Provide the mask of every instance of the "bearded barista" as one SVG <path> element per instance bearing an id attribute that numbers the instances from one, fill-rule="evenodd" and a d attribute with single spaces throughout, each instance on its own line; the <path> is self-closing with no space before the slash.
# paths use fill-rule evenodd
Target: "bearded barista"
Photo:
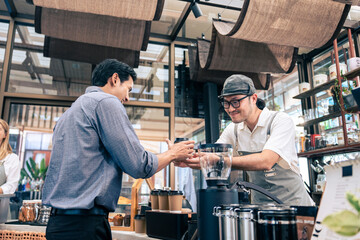
<path id="1" fill-rule="evenodd" d="M 246 171 L 249 177 L 249 181 L 267 190 L 288 205 L 296 205 L 309 206 L 314 204 L 307 192 L 304 185 L 299 171 L 297 153 L 295 147 L 295 127 L 293 121 L 286 113 L 271 111 L 265 107 L 264 101 L 259 99 L 255 92 L 255 88 L 252 80 L 244 75 L 232 75 L 225 81 L 222 92 L 219 98 L 227 114 L 231 117 L 232 123 L 228 125 L 216 143 L 225 143 L 232 144 L 234 150 L 234 154 L 232 168 Z M 260 192 L 252 191 L 252 203 L 256 204 L 271 203 L 275 203 Z M 199 166 L 199 159 L 193 158 L 186 161 L 187 166 L 195 168 Z"/>

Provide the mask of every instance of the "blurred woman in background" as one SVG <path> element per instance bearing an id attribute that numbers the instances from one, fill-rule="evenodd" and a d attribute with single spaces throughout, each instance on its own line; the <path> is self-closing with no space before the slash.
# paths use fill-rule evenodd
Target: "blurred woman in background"
<path id="1" fill-rule="evenodd" d="M 9 143 L 9 126 L 4 120 L 0 119 L 0 194 L 10 194 L 14 193 L 18 185 L 18 182 L 20 178 L 20 167 L 19 158 L 16 154 L 12 153 L 12 149 Z"/>

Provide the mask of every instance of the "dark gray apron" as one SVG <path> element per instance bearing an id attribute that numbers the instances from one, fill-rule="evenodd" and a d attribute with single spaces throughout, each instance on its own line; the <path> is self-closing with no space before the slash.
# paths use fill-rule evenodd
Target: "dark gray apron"
<path id="1" fill-rule="evenodd" d="M 0 161 L 0 186 L 6 183 L 6 178 L 4 164 L 5 161 Z"/>
<path id="2" fill-rule="evenodd" d="M 307 192 L 304 186 L 301 176 L 297 174 L 290 169 L 285 169 L 280 166 L 276 163 L 270 170 L 262 171 L 246 171 L 249 178 L 249 182 L 253 183 L 267 190 L 271 193 L 277 197 L 287 205 L 310 206 L 314 204 Z M 256 191 L 251 191 L 251 202 L 254 204 L 258 204 L 275 203 L 274 201 L 262 194 Z M 235 150 L 238 150 L 238 138 L 237 134 L 238 124 L 235 124 L 234 130 L 235 136 Z M 267 133 L 268 137 L 270 134 L 270 129 L 273 121 L 277 114 L 277 111 L 271 118 L 269 122 Z M 259 152 L 255 152 L 235 151 L 241 156 L 256 153 L 261 153 Z"/>

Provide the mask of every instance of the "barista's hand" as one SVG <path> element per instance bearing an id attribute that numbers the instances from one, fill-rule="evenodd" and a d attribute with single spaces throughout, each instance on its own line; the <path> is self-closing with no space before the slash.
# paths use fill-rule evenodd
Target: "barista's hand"
<path id="1" fill-rule="evenodd" d="M 191 157 L 194 153 L 194 144 L 195 142 L 193 140 L 189 141 L 184 141 L 174 144 L 169 140 L 167 138 L 166 141 L 168 145 L 169 150 L 167 150 L 171 153 L 173 161 L 177 162 L 178 161 L 183 161 Z"/>
<path id="2" fill-rule="evenodd" d="M 218 163 L 221 159 L 217 154 L 211 153 L 203 153 L 199 152 L 199 153 L 193 155 L 191 158 L 187 159 L 186 160 L 179 163 L 175 163 L 175 166 L 184 167 L 189 167 L 193 169 L 201 169 L 200 160 L 203 162 L 205 168 L 209 167 L 207 166 L 212 166 Z"/>
<path id="3" fill-rule="evenodd" d="M 198 169 L 202 168 L 200 166 L 199 157 L 197 153 L 194 153 L 192 156 L 192 157 L 180 162 L 181 161 L 176 161 L 174 162 L 175 166 L 180 167 L 189 167 L 193 169 Z"/>

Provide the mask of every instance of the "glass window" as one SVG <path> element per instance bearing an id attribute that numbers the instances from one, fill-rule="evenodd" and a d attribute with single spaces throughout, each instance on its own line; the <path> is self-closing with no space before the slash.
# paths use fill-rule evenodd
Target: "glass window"
<path id="1" fill-rule="evenodd" d="M 25 161 L 28 161 L 30 157 L 34 159 L 36 163 L 40 164 L 41 159 L 45 159 L 46 164 L 49 164 L 52 145 L 52 132 L 53 128 L 60 117 L 69 107 L 23 104 L 14 103 L 10 105 L 10 113 L 9 120 L 11 145 L 14 152 L 18 155 L 23 167 Z"/>
<path id="2" fill-rule="evenodd" d="M 44 57 L 42 51 L 39 47 L 44 45 L 44 35 L 35 33 L 34 28 L 25 26 L 18 26 L 16 29 L 15 42 L 18 46 L 23 44 L 22 48 L 18 48 L 15 46 L 13 51 L 9 81 L 9 85 L 7 87 L 7 92 L 42 94 L 64 96 L 79 96 L 83 94 L 87 86 L 91 85 L 91 74 L 92 68 L 91 64 L 58 59 L 52 58 Z"/>
<path id="3" fill-rule="evenodd" d="M 51 131 L 60 117 L 69 107 L 50 106 L 42 105 L 20 104 L 11 104 L 10 111 L 9 123 L 10 127 L 15 128 L 21 129 L 30 130 L 34 129 L 46 132 Z"/>
<path id="4" fill-rule="evenodd" d="M 41 149 L 41 145 L 42 135 L 40 134 L 33 134 L 29 133 L 31 134 L 27 134 L 25 146 L 26 149 L 36 149 L 40 150 Z"/>
<path id="5" fill-rule="evenodd" d="M 1 41 L 5 44 L 0 47 L 0 84 L 1 82 L 2 75 L 3 69 L 3 65 L 5 53 L 5 47 L 7 40 L 7 36 L 9 25 L 10 24 L 0 22 L 0 41 Z"/>
<path id="6" fill-rule="evenodd" d="M 168 70 L 169 66 L 168 61 L 169 63 L 169 47 L 166 45 L 161 45 L 152 43 L 148 43 L 147 51 L 140 51 L 140 60 L 139 67 L 134 69 L 137 74 L 137 79 L 134 83 L 133 91 L 130 94 L 130 100 L 135 101 L 164 102 L 169 102 L 168 88 L 169 82 L 169 72 Z"/>
<path id="7" fill-rule="evenodd" d="M 204 2 L 205 4 L 198 3 L 199 8 L 201 9 L 202 15 L 201 17 L 195 18 L 193 12 L 190 13 L 184 25 L 180 31 L 178 35 L 179 37 L 183 37 L 195 39 L 201 37 L 202 37 L 202 33 L 207 40 L 211 40 L 212 36 L 212 19 L 218 19 L 218 16 L 221 15 L 221 19 L 226 20 L 233 21 L 237 21 L 240 11 L 238 10 L 234 10 L 227 7 L 229 6 L 234 7 L 238 9 L 242 9 L 243 1 L 238 0 L 228 1 L 215 1 L 217 2 L 211 1 L 213 3 L 225 6 L 223 8 L 211 6 L 206 5 L 207 1 L 205 0 L 199 2 Z"/>
<path id="8" fill-rule="evenodd" d="M 187 48 L 177 47 L 175 49 L 175 138 L 187 138 L 190 140 L 194 140 L 196 144 L 205 143 L 205 125 L 203 105 L 202 90 L 203 89 L 202 84 L 190 80 L 189 71 L 188 53 Z M 202 181 L 200 170 L 193 170 L 189 168 L 181 168 L 175 167 L 175 187 L 183 192 L 184 195 L 191 205 L 192 205 L 193 211 L 196 211 L 196 190 L 202 187 Z"/>
<path id="9" fill-rule="evenodd" d="M 179 1 L 175 0 L 166 0 L 164 4 L 164 7 L 159 21 L 153 21 L 151 25 L 151 32 L 153 33 L 167 35 L 171 34 L 171 33 L 179 18 L 186 4 L 186 2 Z"/>
<path id="10" fill-rule="evenodd" d="M 92 64 L 79 62 L 44 57 L 41 48 L 44 44 L 44 35 L 35 33 L 34 28 L 25 26 L 18 26 L 16 32 L 15 41 L 17 44 L 14 48 L 12 56 L 12 60 L 9 83 L 7 87 L 7 92 L 42 94 L 64 96 L 78 96 L 82 95 L 87 87 L 91 85 Z M 139 78 L 135 81 L 133 90 L 130 94 L 130 100 L 158 102 L 169 102 L 168 95 L 169 63 L 168 46 L 159 44 L 149 43 L 146 51 L 140 51 L 140 62 L 139 67 L 135 69 Z"/>
<path id="11" fill-rule="evenodd" d="M 299 85 L 298 72 L 294 71 L 290 74 L 288 74 L 281 77 L 273 80 L 274 84 L 274 89 L 270 88 L 269 90 L 265 91 L 258 91 L 258 97 L 265 100 L 267 108 L 271 110 L 277 111 L 281 111 L 285 112 L 291 116 L 293 120 L 296 125 L 300 124 L 299 119 L 300 114 L 301 116 L 301 100 L 292 98 L 299 93 Z M 303 131 L 303 127 L 298 130 Z"/>

